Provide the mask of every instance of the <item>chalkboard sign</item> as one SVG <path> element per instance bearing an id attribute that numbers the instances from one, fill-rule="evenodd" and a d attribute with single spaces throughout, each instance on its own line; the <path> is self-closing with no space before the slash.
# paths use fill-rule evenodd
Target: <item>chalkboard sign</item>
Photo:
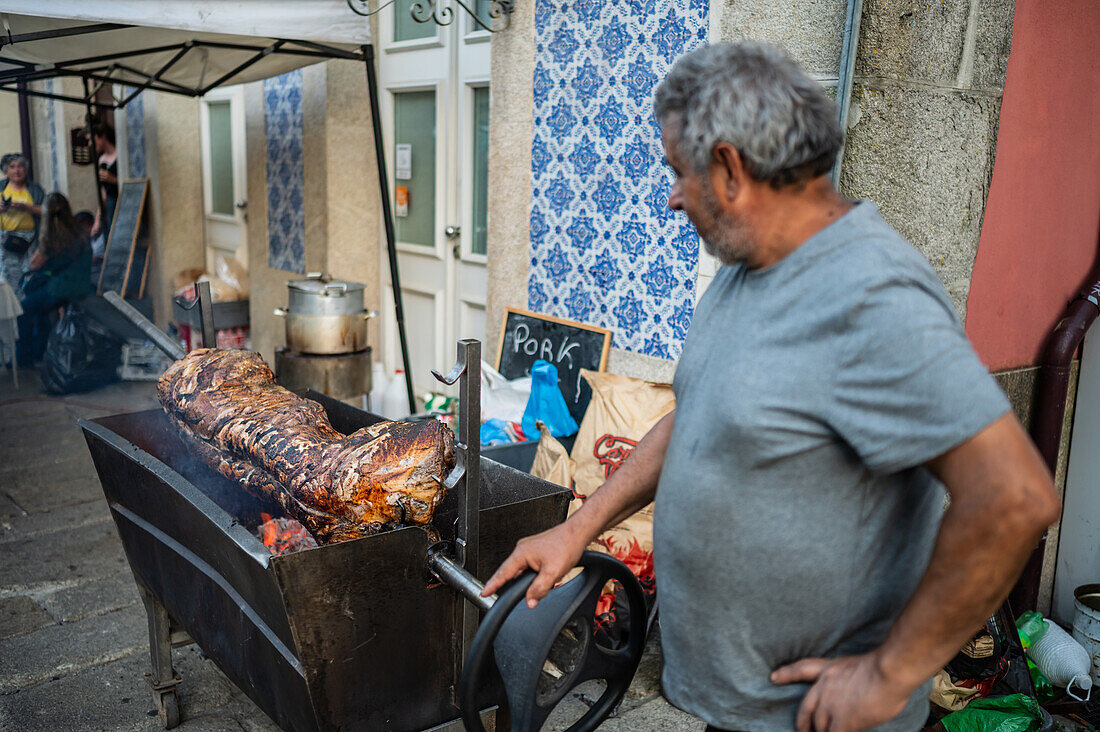
<path id="1" fill-rule="evenodd" d="M 591 398 L 591 387 L 580 376 L 580 369 L 599 371 L 605 370 L 611 339 L 611 331 L 598 327 L 513 308 L 506 308 L 498 350 L 497 369 L 505 378 L 514 379 L 529 375 L 531 367 L 536 360 L 542 359 L 554 365 L 558 369 L 559 386 L 572 416 L 579 424 Z"/>
<path id="2" fill-rule="evenodd" d="M 135 255 L 135 250 L 142 223 L 149 179 L 142 178 L 120 182 L 119 193 L 104 255 L 97 294 L 112 291 L 118 292 L 122 297 L 141 297 L 144 286 L 146 261 L 145 251 Z"/>
<path id="3" fill-rule="evenodd" d="M 125 288 L 121 293 L 123 297 L 134 298 L 143 298 L 147 272 L 148 247 L 139 245 L 134 248 L 130 269 Z"/>

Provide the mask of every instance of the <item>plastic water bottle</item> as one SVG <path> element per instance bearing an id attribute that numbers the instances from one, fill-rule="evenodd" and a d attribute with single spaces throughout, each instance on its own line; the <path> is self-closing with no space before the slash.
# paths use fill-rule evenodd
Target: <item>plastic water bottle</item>
<path id="1" fill-rule="evenodd" d="M 383 402 L 382 416 L 395 421 L 407 417 L 410 413 L 403 369 L 396 369 L 393 378 L 387 386 L 383 395 Z"/>
<path id="2" fill-rule="evenodd" d="M 1045 629 L 1036 628 L 1036 619 L 1030 616 L 1039 614 L 1031 612 L 1022 614 L 1017 624 L 1033 628 L 1028 634 L 1030 642 L 1026 654 L 1051 682 L 1055 686 L 1064 687 L 1069 695 L 1081 701 L 1087 701 L 1091 694 L 1092 679 L 1089 675 L 1091 664 L 1088 652 L 1075 640 L 1058 625 L 1039 616 L 1037 620 L 1045 625 Z M 1074 693 L 1074 688 L 1080 691 L 1084 696 Z"/>
<path id="3" fill-rule="evenodd" d="M 371 387 L 369 395 L 369 402 L 368 409 L 372 414 L 382 415 L 383 411 L 383 398 L 388 382 L 386 377 L 384 365 L 380 362 L 373 362 L 371 374 Z"/>

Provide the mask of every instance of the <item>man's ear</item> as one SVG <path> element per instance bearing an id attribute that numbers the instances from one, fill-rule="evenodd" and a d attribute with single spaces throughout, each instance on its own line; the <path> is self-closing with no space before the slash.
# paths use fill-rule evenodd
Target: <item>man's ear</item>
<path id="1" fill-rule="evenodd" d="M 741 155 L 737 149 L 727 142 L 719 142 L 712 150 L 710 172 L 712 188 L 719 200 L 725 203 L 732 203 L 745 189 L 747 175 Z"/>

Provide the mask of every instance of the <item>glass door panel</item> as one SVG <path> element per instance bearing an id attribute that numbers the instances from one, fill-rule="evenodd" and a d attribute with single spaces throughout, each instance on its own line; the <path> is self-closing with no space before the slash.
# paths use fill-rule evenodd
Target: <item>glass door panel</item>
<path id="1" fill-rule="evenodd" d="M 484 256 L 487 252 L 487 214 L 488 168 L 489 114 L 489 87 L 477 87 L 472 90 L 473 94 L 473 133 L 472 148 L 473 154 L 472 205 L 473 235 L 471 239 L 471 253 Z"/>
<path id="2" fill-rule="evenodd" d="M 209 128 L 209 135 L 208 139 L 210 168 L 210 212 L 227 216 L 234 216 L 234 188 L 231 109 L 230 101 L 226 101 L 208 102 Z"/>
<path id="3" fill-rule="evenodd" d="M 394 92 L 395 168 L 395 216 L 397 237 L 400 242 L 434 247 L 436 223 L 436 98 L 435 91 Z"/>

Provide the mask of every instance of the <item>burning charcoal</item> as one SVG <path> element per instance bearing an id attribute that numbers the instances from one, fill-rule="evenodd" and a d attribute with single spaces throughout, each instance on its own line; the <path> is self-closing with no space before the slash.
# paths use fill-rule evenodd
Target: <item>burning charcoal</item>
<path id="1" fill-rule="evenodd" d="M 428 524 L 445 491 L 438 481 L 454 468 L 453 433 L 436 420 L 376 423 L 345 437 L 332 427 L 321 404 L 299 397 L 274 383 L 273 373 L 257 353 L 239 350 L 197 349 L 170 366 L 157 384 L 158 399 L 178 428 L 183 443 L 204 462 L 254 495 L 277 503 L 290 516 L 302 523 L 321 545 L 376 533 L 387 523 Z"/>
<path id="2" fill-rule="evenodd" d="M 264 522 L 259 528 L 257 535 L 274 555 L 279 555 L 291 553 L 318 546 L 317 542 L 304 526 L 299 522 L 293 519 L 283 517 L 273 518 L 268 513 L 261 513 Z"/>

